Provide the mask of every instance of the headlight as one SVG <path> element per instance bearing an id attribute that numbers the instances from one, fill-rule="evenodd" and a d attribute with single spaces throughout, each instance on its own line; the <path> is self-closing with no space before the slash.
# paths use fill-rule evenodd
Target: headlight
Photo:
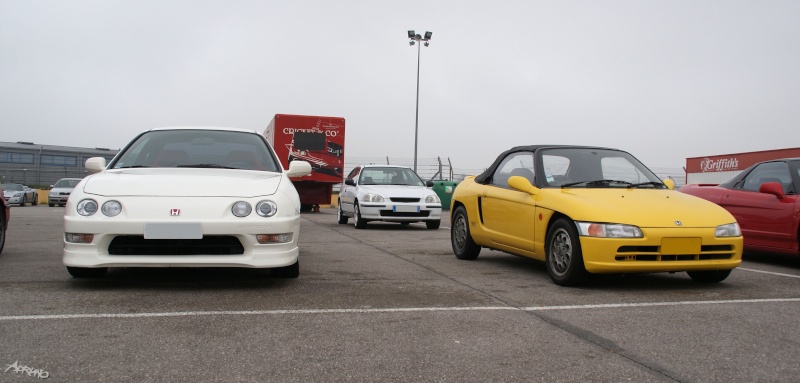
<path id="1" fill-rule="evenodd" d="M 244 217 L 248 216 L 251 212 L 252 208 L 250 204 L 244 201 L 239 201 L 233 205 L 231 210 L 233 215 L 240 217 Z"/>
<path id="2" fill-rule="evenodd" d="M 108 201 L 103 204 L 101 210 L 103 214 L 109 217 L 113 217 L 118 215 L 121 211 L 122 208 L 120 203 L 117 201 L 111 200 L 113 201 Z"/>
<path id="3" fill-rule="evenodd" d="M 272 201 L 266 200 L 259 202 L 256 207 L 257 214 L 263 217 L 271 217 L 277 213 L 277 204 Z"/>
<path id="4" fill-rule="evenodd" d="M 630 225 L 601 223 L 581 222 L 577 222 L 580 236 L 584 236 L 610 238 L 639 238 L 643 237 L 642 231 L 638 227 Z"/>
<path id="5" fill-rule="evenodd" d="M 425 203 L 441 203 L 441 201 L 437 194 L 432 194 L 425 197 Z"/>
<path id="6" fill-rule="evenodd" d="M 368 193 L 363 196 L 363 202 L 384 202 L 384 198 L 381 195 L 377 194 Z"/>
<path id="7" fill-rule="evenodd" d="M 729 224 L 721 225 L 716 227 L 715 234 L 716 237 L 736 237 L 741 236 L 741 231 L 738 223 L 731 223 Z"/>
<path id="8" fill-rule="evenodd" d="M 90 216 L 95 214 L 98 210 L 98 206 L 97 202 L 91 199 L 85 199 L 80 201 L 77 205 L 77 211 L 80 215 L 85 216 Z"/>
<path id="9" fill-rule="evenodd" d="M 21 197 L 23 193 L 19 192 L 18 192 L 14 194 L 14 197 Z"/>

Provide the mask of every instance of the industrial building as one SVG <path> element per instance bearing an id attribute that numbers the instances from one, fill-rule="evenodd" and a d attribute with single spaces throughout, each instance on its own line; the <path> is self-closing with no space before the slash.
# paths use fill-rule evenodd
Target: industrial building
<path id="1" fill-rule="evenodd" d="M 3 183 L 20 183 L 36 188 L 46 188 L 62 178 L 82 178 L 86 176 L 85 161 L 91 157 L 104 157 L 109 161 L 118 153 L 120 149 L 71 147 L 54 145 L 41 145 L 28 142 L 0 142 L 0 177 Z"/>

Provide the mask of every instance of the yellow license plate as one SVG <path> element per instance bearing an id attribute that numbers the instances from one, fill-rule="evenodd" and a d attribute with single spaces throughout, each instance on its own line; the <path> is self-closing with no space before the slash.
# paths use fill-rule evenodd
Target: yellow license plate
<path id="1" fill-rule="evenodd" d="M 700 254 L 702 241 L 701 238 L 663 238 L 661 245 L 661 254 L 668 255 Z"/>

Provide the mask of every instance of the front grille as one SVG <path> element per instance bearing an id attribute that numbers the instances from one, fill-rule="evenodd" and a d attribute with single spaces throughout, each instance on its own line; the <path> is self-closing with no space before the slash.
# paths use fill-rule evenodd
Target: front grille
<path id="1" fill-rule="evenodd" d="M 397 197 L 396 197 L 390 197 L 390 201 L 400 203 L 415 203 L 420 201 L 420 198 Z"/>
<path id="2" fill-rule="evenodd" d="M 622 246 L 618 248 L 615 258 L 616 261 L 659 261 L 663 262 L 676 261 L 694 261 L 721 260 L 732 259 L 734 255 L 733 246 L 729 245 L 702 245 L 700 254 L 660 254 L 660 246 Z"/>
<path id="3" fill-rule="evenodd" d="M 419 212 L 395 212 L 391 210 L 380 210 L 380 215 L 383 217 L 419 217 L 421 218 L 428 217 L 431 212 L 427 210 L 423 210 Z"/>
<path id="4" fill-rule="evenodd" d="M 235 236 L 206 236 L 201 239 L 146 239 L 142 236 L 117 236 L 112 241 L 108 249 L 109 255 L 166 255 L 170 256 L 197 255 L 239 255 L 244 253 L 244 249 L 240 241 Z"/>

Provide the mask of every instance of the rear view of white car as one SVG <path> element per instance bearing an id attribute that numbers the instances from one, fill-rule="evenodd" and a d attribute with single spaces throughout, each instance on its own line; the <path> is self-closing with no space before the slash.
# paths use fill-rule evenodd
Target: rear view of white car
<path id="1" fill-rule="evenodd" d="M 87 159 L 86 168 L 99 173 L 86 177 L 71 194 L 66 206 L 63 262 L 73 277 L 101 277 L 108 267 L 234 267 L 271 268 L 274 276 L 294 278 L 299 275 L 299 243 L 300 199 L 288 177 L 306 176 L 312 169 L 306 161 L 294 161 L 285 172 L 265 138 L 254 131 L 219 128 L 165 128 L 146 131 L 135 138 L 107 165 L 102 157 Z"/>
<path id="2" fill-rule="evenodd" d="M 364 229 L 369 221 L 377 221 L 394 222 L 405 224 L 416 222 L 425 222 L 428 229 L 438 229 L 440 225 L 440 219 L 442 207 L 438 196 L 431 188 L 433 181 L 424 182 L 412 169 L 407 167 L 384 165 L 362 165 L 353 169 L 343 183 L 340 190 L 338 208 L 338 223 L 346 224 L 349 218 L 353 218 L 354 224 L 357 229 Z"/>

